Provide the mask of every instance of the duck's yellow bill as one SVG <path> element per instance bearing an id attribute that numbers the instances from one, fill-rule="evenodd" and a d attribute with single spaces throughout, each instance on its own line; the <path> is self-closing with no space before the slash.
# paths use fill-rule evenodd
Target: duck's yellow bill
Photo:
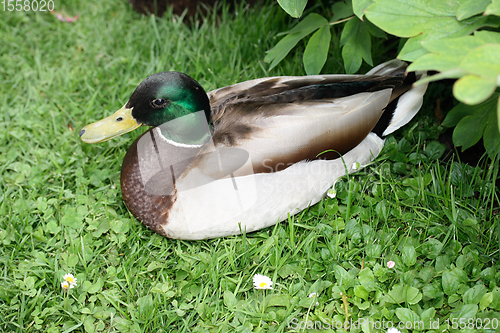
<path id="1" fill-rule="evenodd" d="M 112 115 L 108 117 L 84 127 L 80 132 L 80 137 L 83 142 L 90 143 L 98 143 L 106 141 L 131 131 L 142 125 L 135 120 L 132 115 L 132 108 L 128 109 L 124 106 Z"/>

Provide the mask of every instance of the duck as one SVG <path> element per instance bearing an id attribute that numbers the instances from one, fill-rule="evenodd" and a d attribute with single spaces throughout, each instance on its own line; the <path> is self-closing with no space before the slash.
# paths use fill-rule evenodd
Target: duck
<path id="1" fill-rule="evenodd" d="M 201 240 L 250 233 L 276 224 L 321 201 L 338 179 L 371 163 L 381 152 L 386 137 L 410 121 L 420 109 L 427 86 L 423 84 L 414 85 L 425 73 L 407 73 L 405 62 L 396 59 L 378 65 L 364 75 L 335 74 L 303 76 L 280 76 L 255 79 L 235 84 L 208 92 L 195 80 L 186 74 L 178 72 L 164 72 L 153 74 L 140 83 L 124 106 L 110 116 L 82 128 L 79 135 L 84 143 L 100 143 L 129 132 L 141 126 L 151 126 L 131 144 L 123 160 L 120 182 L 123 199 L 130 212 L 149 229 L 170 239 Z"/>

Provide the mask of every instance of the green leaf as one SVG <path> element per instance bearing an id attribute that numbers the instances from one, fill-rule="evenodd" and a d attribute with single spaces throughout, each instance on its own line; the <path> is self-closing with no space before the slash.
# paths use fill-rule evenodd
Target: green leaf
<path id="1" fill-rule="evenodd" d="M 403 247 L 402 254 L 402 259 L 405 264 L 410 267 L 414 265 L 415 265 L 417 257 L 415 249 L 413 246 L 414 245 L 406 245 Z"/>
<path id="2" fill-rule="evenodd" d="M 491 267 L 487 267 L 481 272 L 480 276 L 481 280 L 485 282 L 485 283 L 489 283 L 492 281 L 493 281 L 496 271 Z"/>
<path id="3" fill-rule="evenodd" d="M 480 301 L 479 306 L 479 310 L 482 311 L 488 307 L 491 303 L 493 300 L 493 293 L 489 292 L 487 293 L 485 293 Z"/>
<path id="4" fill-rule="evenodd" d="M 359 274 L 358 279 L 359 283 L 368 291 L 373 291 L 377 289 L 377 288 L 374 275 L 371 269 L 367 268 L 361 270 Z"/>
<path id="5" fill-rule="evenodd" d="M 497 109 L 497 118 L 498 128 L 500 132 L 500 97 L 498 98 Z"/>
<path id="6" fill-rule="evenodd" d="M 27 289 L 33 289 L 34 287 L 35 281 L 34 277 L 29 276 L 24 279 L 24 288 Z"/>
<path id="7" fill-rule="evenodd" d="M 500 290 L 497 286 L 492 292 L 492 301 L 490 305 L 489 306 L 490 309 L 494 309 L 498 311 L 500 311 Z"/>
<path id="8" fill-rule="evenodd" d="M 358 285 L 354 287 L 354 295 L 366 301 L 368 300 L 369 294 L 369 293 L 364 286 L 360 285 Z"/>
<path id="9" fill-rule="evenodd" d="M 96 230 L 92 232 L 92 236 L 97 238 L 101 236 L 103 233 L 107 233 L 109 231 L 110 225 L 109 220 L 107 219 L 101 219 L 99 225 Z"/>
<path id="10" fill-rule="evenodd" d="M 79 259 L 78 255 L 74 254 L 69 254 L 68 257 L 67 261 L 66 259 L 66 263 L 69 267 L 73 267 L 77 265 L 75 264 L 78 264 Z"/>
<path id="11" fill-rule="evenodd" d="M 443 155 L 446 150 L 446 146 L 443 144 L 437 141 L 431 141 L 426 145 L 425 150 L 425 154 L 432 160 L 438 160 Z"/>
<path id="12" fill-rule="evenodd" d="M 367 20 L 366 20 L 364 21 L 363 21 L 366 26 L 367 29 L 370 34 L 371 35 L 378 38 L 387 39 L 387 35 L 383 30 L 376 26 L 374 24 Z"/>
<path id="13" fill-rule="evenodd" d="M 428 284 L 424 286 L 422 290 L 424 298 L 431 299 L 437 299 L 443 296 L 443 292 L 440 286 L 436 283 L 431 283 L 433 284 Z"/>
<path id="14" fill-rule="evenodd" d="M 490 22 L 488 18 L 479 16 L 470 18 L 462 21 L 457 21 L 456 14 L 461 2 L 451 2 L 443 0 L 439 1 L 433 1 L 432 8 L 429 8 L 429 2 L 425 0 L 377 0 L 365 10 L 365 14 L 370 21 L 388 33 L 401 37 L 412 37 L 406 43 L 398 56 L 401 60 L 414 61 L 428 52 L 423 47 L 421 42 L 431 40 L 436 40 L 444 38 L 450 38 L 468 35 L 482 26 L 489 25 L 496 25 L 496 22 Z"/>
<path id="15" fill-rule="evenodd" d="M 86 214 L 87 213 L 82 212 L 81 206 L 77 207 L 78 208 L 72 207 L 70 207 L 66 206 L 63 210 L 62 214 L 61 223 L 62 225 L 75 229 L 80 229 L 83 225 L 83 219 Z M 88 211 L 85 206 L 83 210 Z"/>
<path id="16" fill-rule="evenodd" d="M 445 23 L 450 23 L 444 27 L 448 28 L 444 31 L 439 31 L 439 24 L 430 29 L 436 29 L 429 32 L 423 32 L 422 34 L 409 39 L 399 53 L 398 58 L 403 60 L 412 61 L 416 60 L 427 53 L 422 46 L 422 42 L 428 40 L 440 40 L 444 38 L 453 38 L 470 34 L 475 30 L 483 26 L 498 26 L 500 20 L 496 20 L 492 23 L 488 18 L 475 17 L 459 22 L 465 24 L 462 26 L 456 22 L 443 22 Z"/>
<path id="17" fill-rule="evenodd" d="M 143 318 L 141 319 L 145 319 L 149 318 L 153 310 L 154 306 L 151 294 L 145 296 L 141 297 L 137 300 L 137 305 L 139 310 L 140 316 Z"/>
<path id="18" fill-rule="evenodd" d="M 285 264 L 283 267 L 282 266 L 278 272 L 279 276 L 283 279 L 293 274 L 304 275 L 305 273 L 305 269 L 298 265 L 294 264 Z"/>
<path id="19" fill-rule="evenodd" d="M 461 120 L 455 129 L 453 133 L 453 141 L 455 145 L 462 148 L 462 150 L 465 150 L 476 144 L 481 138 L 483 134 L 485 128 L 487 124 L 486 119 L 483 115 L 473 114 L 475 115 L 468 116 Z"/>
<path id="20" fill-rule="evenodd" d="M 121 220 L 116 219 L 111 221 L 110 224 L 111 229 L 116 233 L 119 233 L 121 231 L 124 224 Z"/>
<path id="21" fill-rule="evenodd" d="M 490 6 L 489 4 L 484 13 L 484 15 L 493 15 L 500 16 L 500 0 L 492 0 Z"/>
<path id="22" fill-rule="evenodd" d="M 429 323 L 431 319 L 433 319 L 436 313 L 436 310 L 432 307 L 427 309 L 420 314 L 420 320 L 424 322 L 425 323 Z"/>
<path id="23" fill-rule="evenodd" d="M 489 116 L 489 112 L 494 112 L 494 107 L 497 102 L 496 99 L 499 94 L 495 94 L 483 103 L 477 106 L 471 107 L 474 113 L 461 119 L 457 125 L 453 133 L 453 141 L 456 146 L 461 146 L 463 150 L 465 150 L 477 143 L 481 137 L 482 137 L 487 124 L 491 120 Z"/>
<path id="24" fill-rule="evenodd" d="M 431 30 L 431 27 L 436 26 L 439 20 L 447 20 L 441 22 L 444 28 L 449 21 L 454 21 L 456 12 L 460 3 L 438 0 L 433 1 L 431 8 L 429 2 L 424 0 L 375 0 L 374 3 L 365 10 L 365 14 L 371 22 L 380 27 L 384 30 L 399 37 L 412 37 L 427 31 Z"/>
<path id="25" fill-rule="evenodd" d="M 486 294 L 487 290 L 484 285 L 480 284 L 471 288 L 465 292 L 462 296 L 463 302 L 466 304 L 479 304 L 479 303 L 485 294 Z"/>
<path id="26" fill-rule="evenodd" d="M 420 318 L 416 313 L 409 309 L 405 308 L 396 308 L 395 313 L 398 318 L 401 322 L 410 323 L 415 323 L 421 320 L 420 319 Z"/>
<path id="27" fill-rule="evenodd" d="M 451 313 L 450 318 L 456 318 L 460 320 L 466 320 L 470 318 L 475 318 L 476 315 L 478 310 L 478 305 L 474 304 L 466 304 L 460 307 L 459 307 L 457 311 Z"/>
<path id="28" fill-rule="evenodd" d="M 416 60 L 408 68 L 409 71 L 427 70 L 434 70 L 443 72 L 454 69 L 459 67 L 460 63 L 468 52 L 481 45 L 484 42 L 474 36 L 466 36 L 457 38 L 426 41 L 422 42 L 422 46 L 431 53 L 426 54 Z"/>
<path id="29" fill-rule="evenodd" d="M 349 273 L 342 267 L 340 265 L 336 265 L 334 268 L 334 272 L 336 281 L 338 285 L 344 287 L 342 288 L 348 289 L 353 284 L 354 280 L 353 276 Z"/>
<path id="30" fill-rule="evenodd" d="M 417 288 L 405 285 L 395 285 L 388 294 L 387 302 L 392 303 L 403 303 L 414 304 L 418 303 L 421 299 L 422 295 Z"/>
<path id="31" fill-rule="evenodd" d="M 451 271 L 447 271 L 443 272 L 442 280 L 442 284 L 443 290 L 447 295 L 451 295 L 455 293 L 458 289 L 460 282 L 458 278 L 454 275 L 453 275 Z"/>
<path id="32" fill-rule="evenodd" d="M 104 284 L 104 282 L 102 278 L 98 278 L 98 279 L 95 283 L 90 285 L 91 286 L 85 285 L 88 286 L 87 292 L 92 294 L 95 293 L 99 292 L 102 288 Z M 85 282 L 87 282 L 86 280 Z"/>
<path id="33" fill-rule="evenodd" d="M 456 268 L 452 270 L 447 270 L 443 272 L 442 279 L 442 284 L 443 290 L 447 295 L 451 295 L 457 292 L 460 285 L 468 280 L 467 276 L 460 268 Z"/>
<path id="34" fill-rule="evenodd" d="M 419 289 L 412 287 L 408 287 L 407 297 L 406 298 L 406 302 L 411 305 L 416 304 L 422 299 L 422 293 L 417 290 Z"/>
<path id="35" fill-rule="evenodd" d="M 334 217 L 337 213 L 339 210 L 338 202 L 336 201 L 335 200 L 333 204 L 327 204 L 325 208 L 326 213 L 330 216 Z"/>
<path id="36" fill-rule="evenodd" d="M 302 32 L 307 32 L 306 35 L 310 33 L 324 25 L 328 24 L 328 21 L 322 16 L 316 13 L 311 13 L 303 19 L 296 25 L 291 29 L 285 32 L 279 33 L 278 36 Z"/>
<path id="37" fill-rule="evenodd" d="M 225 306 L 229 308 L 229 309 L 233 309 L 236 306 L 237 302 L 237 301 L 234 294 L 230 291 L 229 290 L 225 290 L 223 296 Z"/>
<path id="38" fill-rule="evenodd" d="M 367 301 L 363 302 L 359 302 L 359 301 L 355 299 L 353 302 L 355 306 L 361 310 L 365 310 L 371 307 L 371 303 Z"/>
<path id="39" fill-rule="evenodd" d="M 204 303 L 199 303 L 196 307 L 196 311 L 200 317 L 201 318 L 204 320 L 206 320 L 210 318 L 212 312 L 208 304 Z"/>
<path id="40" fill-rule="evenodd" d="M 339 217 L 331 221 L 331 225 L 333 229 L 333 230 L 337 231 L 344 230 L 345 228 L 345 222 L 343 218 Z"/>
<path id="41" fill-rule="evenodd" d="M 283 10 L 289 14 L 291 16 L 297 18 L 301 16 L 307 3 L 307 0 L 278 0 L 279 5 L 283 8 Z"/>
<path id="42" fill-rule="evenodd" d="M 418 59 L 408 67 L 408 71 L 427 70 L 434 70 L 444 72 L 448 71 L 452 74 L 459 70 L 467 75 L 467 71 L 461 70 L 460 64 L 471 51 L 480 46 L 487 44 L 500 44 L 500 33 L 487 31 L 476 31 L 474 36 L 469 36 L 454 38 L 426 41 L 422 42 L 422 46 L 430 53 L 424 55 Z M 447 78 L 453 78 L 456 76 L 448 75 Z M 471 62 L 476 61 L 472 57 Z"/>
<path id="43" fill-rule="evenodd" d="M 479 76 L 491 78 L 496 81 L 498 75 L 500 75 L 500 44 L 486 44 L 475 48 L 468 53 L 462 61 L 459 67 L 470 73 L 475 74 Z"/>
<path id="44" fill-rule="evenodd" d="M 360 68 L 363 58 L 368 64 L 373 65 L 371 54 L 371 37 L 364 23 L 356 18 L 354 18 L 347 22 L 343 30 L 339 44 L 343 45 L 342 52 L 346 73 L 355 73 Z"/>
<path id="45" fill-rule="evenodd" d="M 430 238 L 425 241 L 420 247 L 421 253 L 426 254 L 427 258 L 432 259 L 434 259 L 440 254 L 443 247 L 443 243 L 442 243 L 438 240 L 434 238 Z"/>
<path id="46" fill-rule="evenodd" d="M 457 19 L 460 20 L 466 19 L 475 15 L 482 13 L 486 10 L 486 8 L 491 2 L 491 0 L 465 0 L 460 6 L 457 11 Z"/>
<path id="47" fill-rule="evenodd" d="M 37 208 L 40 212 L 44 212 L 47 208 L 48 207 L 47 200 L 47 199 L 43 197 L 39 197 L 38 199 L 37 197 L 36 204 Z"/>
<path id="48" fill-rule="evenodd" d="M 432 278 L 433 278 L 435 273 L 435 269 L 431 266 L 426 266 L 422 268 L 418 274 L 419 278 L 425 283 L 426 283 L 430 282 Z"/>
<path id="49" fill-rule="evenodd" d="M 444 120 L 442 124 L 442 126 L 447 127 L 453 127 L 457 125 L 464 117 L 474 114 L 474 108 L 468 105 L 466 105 L 462 103 L 460 103 L 451 110 L 449 111 Z"/>
<path id="50" fill-rule="evenodd" d="M 485 31 L 476 31 L 474 34 L 474 38 L 479 40 L 484 44 L 500 44 L 500 33 L 491 31 Z"/>
<path id="51" fill-rule="evenodd" d="M 164 268 L 165 266 L 164 264 L 157 261 L 153 261 L 148 265 L 147 270 L 147 272 L 150 272 L 160 268 Z"/>
<path id="52" fill-rule="evenodd" d="M 326 62 L 331 39 L 330 26 L 327 25 L 322 27 L 314 33 L 308 42 L 304 52 L 303 59 L 305 70 L 308 75 L 312 75 L 319 74 L 325 63 Z"/>
<path id="53" fill-rule="evenodd" d="M 489 157 L 492 158 L 499 152 L 500 146 L 500 134 L 499 130 L 500 126 L 498 126 L 497 122 L 498 114 L 492 110 L 489 114 L 489 119 L 484 131 L 483 140 L 484 146 Z M 500 106 L 500 97 L 497 104 Z"/>
<path id="54" fill-rule="evenodd" d="M 363 19 L 364 14 L 364 10 L 374 3 L 374 0 L 352 0 L 352 6 L 354 14 L 361 20 Z"/>
<path id="55" fill-rule="evenodd" d="M 496 83 L 494 79 L 489 79 L 470 74 L 465 76 L 461 78 L 454 84 L 453 89 L 453 93 L 456 98 L 460 101 L 466 104 L 473 105 L 483 102 L 495 91 L 496 87 Z"/>
<path id="56" fill-rule="evenodd" d="M 291 50 L 303 38 L 324 25 L 328 24 L 327 20 L 319 14 L 311 13 L 287 33 L 289 34 L 279 41 L 272 49 L 268 51 L 264 59 L 265 62 L 271 62 L 270 70 L 274 68 Z"/>
<path id="57" fill-rule="evenodd" d="M 436 258 L 435 269 L 437 271 L 443 271 L 449 268 L 451 263 L 451 261 L 450 256 L 446 255 L 441 255 Z"/>
<path id="58" fill-rule="evenodd" d="M 315 281 L 313 285 L 309 287 L 308 294 L 310 294 L 314 292 L 318 294 L 319 294 L 332 285 L 332 282 L 328 281 L 324 281 L 320 279 L 319 279 Z"/>
<path id="59" fill-rule="evenodd" d="M 422 84 L 436 81 L 444 79 L 457 79 L 467 74 L 466 72 L 460 69 L 453 69 L 447 71 L 430 76 L 424 78 L 417 81 L 414 85 L 418 85 Z"/>
<path id="60" fill-rule="evenodd" d="M 95 328 L 94 324 L 95 318 L 91 316 L 86 316 L 83 322 L 83 323 L 85 330 L 86 333 L 91 333 L 95 332 Z"/>
<path id="61" fill-rule="evenodd" d="M 265 62 L 271 62 L 270 70 L 277 66 L 281 61 L 301 39 L 305 37 L 308 33 L 292 33 L 294 34 L 289 34 L 279 41 L 272 49 L 268 51 L 264 59 Z"/>
<path id="62" fill-rule="evenodd" d="M 49 231 L 51 234 L 55 234 L 59 233 L 61 229 L 58 225 L 54 220 L 52 220 L 47 223 L 46 227 Z"/>
<path id="63" fill-rule="evenodd" d="M 365 248 L 366 255 L 371 258 L 380 258 L 380 257 L 382 250 L 382 245 L 380 244 L 367 244 Z"/>
<path id="64" fill-rule="evenodd" d="M 314 297 L 310 298 L 308 297 L 304 297 L 299 301 L 298 306 L 304 308 L 308 309 L 313 308 L 317 301 Z"/>
<path id="65" fill-rule="evenodd" d="M 335 2 L 332 7 L 333 16 L 330 20 L 331 23 L 335 22 L 353 15 L 353 10 L 352 1 L 350 0 L 345 1 L 347 2 Z"/>
<path id="66" fill-rule="evenodd" d="M 496 87 L 500 85 L 500 56 L 500 33 L 485 31 L 480 31 L 471 36 L 433 41 L 423 42 L 423 47 L 432 53 L 424 55 L 409 66 L 408 70 L 412 71 L 417 70 L 435 70 L 443 72 L 420 81 L 433 81 L 437 79 L 450 78 L 461 78 L 455 83 L 453 91 L 456 98 L 461 101 L 468 104 L 477 104 L 483 102 L 495 91 Z"/>

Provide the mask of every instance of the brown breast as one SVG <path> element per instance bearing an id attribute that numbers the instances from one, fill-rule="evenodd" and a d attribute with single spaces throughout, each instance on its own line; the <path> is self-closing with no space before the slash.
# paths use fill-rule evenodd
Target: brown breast
<path id="1" fill-rule="evenodd" d="M 121 185 L 123 198 L 127 207 L 134 216 L 150 229 L 162 235 L 167 236 L 162 226 L 168 224 L 169 212 L 177 198 L 175 184 L 175 180 L 191 161 L 193 156 L 198 153 L 191 148 L 176 147 L 167 144 L 159 138 L 154 129 L 150 129 L 137 139 L 128 150 L 123 162 L 121 170 Z"/>

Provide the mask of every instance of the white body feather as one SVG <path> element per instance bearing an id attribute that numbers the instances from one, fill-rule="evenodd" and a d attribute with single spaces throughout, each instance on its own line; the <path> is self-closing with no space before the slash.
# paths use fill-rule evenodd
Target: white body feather
<path id="1" fill-rule="evenodd" d="M 229 177 L 192 189 L 184 191 L 182 182 L 189 182 L 189 178 L 177 182 L 178 191 L 177 203 L 171 209 L 169 217 L 169 223 L 163 226 L 165 232 L 169 237 L 192 240 L 211 238 L 239 234 L 243 231 L 252 232 L 275 224 L 321 200 L 336 181 L 340 177 L 351 171 L 355 162 L 363 166 L 367 164 L 380 153 L 384 143 L 377 135 L 370 133 L 359 145 L 340 158 L 333 160 L 319 160 L 297 163 L 282 171 L 274 173 L 263 173 L 234 178 L 238 189 L 235 190 L 233 179 Z M 187 177 L 198 177 L 199 173 L 193 170 Z"/>

